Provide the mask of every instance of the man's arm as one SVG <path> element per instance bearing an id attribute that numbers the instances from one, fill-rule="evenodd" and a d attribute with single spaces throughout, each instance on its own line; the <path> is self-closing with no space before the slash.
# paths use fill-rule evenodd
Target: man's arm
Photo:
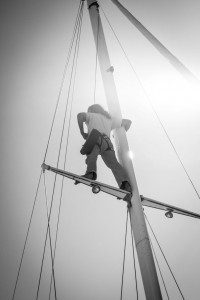
<path id="1" fill-rule="evenodd" d="M 126 131 L 128 131 L 132 123 L 132 121 L 128 119 L 122 119 L 121 126 L 122 127 L 124 127 Z M 120 127 L 115 124 L 118 123 L 113 121 L 112 126 L 112 130 L 118 128 Z"/>
<path id="2" fill-rule="evenodd" d="M 86 113 L 82 112 L 77 115 L 77 119 L 81 135 L 82 135 L 84 139 L 87 139 L 88 134 L 84 132 L 84 127 L 83 125 L 85 121 L 86 123 Z"/>

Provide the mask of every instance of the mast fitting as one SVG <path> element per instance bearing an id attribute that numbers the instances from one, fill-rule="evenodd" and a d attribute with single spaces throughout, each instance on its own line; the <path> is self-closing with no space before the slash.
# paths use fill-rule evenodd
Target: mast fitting
<path id="1" fill-rule="evenodd" d="M 98 11 L 99 5 L 97 1 L 95 1 L 89 5 L 88 8 L 89 10 L 92 6 L 96 6 Z"/>
<path id="2" fill-rule="evenodd" d="M 50 170 L 50 166 L 45 164 L 43 161 L 43 165 L 42 163 L 41 167 L 44 174 L 45 170 Z"/>
<path id="3" fill-rule="evenodd" d="M 111 66 L 105 71 L 113 73 L 114 72 L 114 68 L 115 67 Z"/>

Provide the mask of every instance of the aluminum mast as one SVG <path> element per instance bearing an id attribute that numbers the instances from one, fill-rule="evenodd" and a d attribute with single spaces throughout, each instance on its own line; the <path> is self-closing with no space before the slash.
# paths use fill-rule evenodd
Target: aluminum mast
<path id="1" fill-rule="evenodd" d="M 140 198 L 132 162 L 128 155 L 129 149 L 125 129 L 121 127 L 122 116 L 113 75 L 113 69 L 111 65 L 105 39 L 101 21 L 99 14 L 99 6 L 97 1 L 91 0 L 87 0 L 90 17 L 91 22 L 98 55 L 99 62 L 109 111 L 115 122 L 117 128 L 114 133 L 116 144 L 117 142 L 117 152 L 120 162 L 126 170 L 128 174 L 133 191 L 133 195 L 131 200 L 132 204 L 130 211 L 131 224 L 134 236 L 139 262 L 146 298 L 149 300 L 158 300 L 162 299 L 160 288 L 157 275 L 150 243 Z"/>

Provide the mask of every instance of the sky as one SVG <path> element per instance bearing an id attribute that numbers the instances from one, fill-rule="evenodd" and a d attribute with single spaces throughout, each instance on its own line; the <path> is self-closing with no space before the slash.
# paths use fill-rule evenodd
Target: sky
<path id="1" fill-rule="evenodd" d="M 0 213 L 0 299 L 11 299 L 38 181 L 63 72 L 79 2 L 70 0 L 64 1 L 26 1 L 18 0 L 13 3 L 2 1 L 0 12 L 0 45 L 1 75 L 0 88 L 1 94 L 0 125 L 1 150 L 0 162 L 1 174 L 0 185 L 1 190 Z M 154 112 L 156 112 L 198 192 L 200 193 L 200 160 L 199 156 L 200 140 L 200 120 L 199 89 L 192 86 L 176 72 L 173 68 L 125 18 L 110 1 L 102 0 L 100 2 L 148 96 L 147 98 L 107 23 L 103 13 L 101 15 L 111 61 L 114 68 L 114 75 L 123 117 L 132 119 L 132 126 L 127 134 L 130 148 L 133 152 L 133 163 L 140 193 L 147 197 L 200 213 L 200 201 L 190 183 Z M 58 299 L 116 299 L 120 297 L 120 293 L 126 214 L 126 204 L 102 193 L 95 195 L 85 186 L 76 186 L 69 180 L 65 178 L 58 239 L 55 263 L 55 270 Z M 199 0 L 190 1 L 124 0 L 120 2 L 176 56 L 200 79 Z M 164 217 L 164 213 L 145 208 L 145 213 L 153 228 L 184 295 L 185 299 L 196 300 L 199 294 L 200 263 L 199 220 L 177 216 L 170 220 Z M 88 12 L 85 3 L 72 111 L 66 169 L 77 174 L 84 174 L 85 170 L 84 158 L 79 151 L 83 141 L 79 133 L 76 118 L 77 112 L 84 111 L 94 102 L 95 68 L 96 54 Z M 16 292 L 16 300 L 35 299 L 36 295 L 47 221 L 46 215 L 44 183 L 42 179 L 40 186 L 29 237 Z M 55 167 L 57 160 L 64 108 L 66 101 L 70 75 L 66 78 L 48 150 L 46 162 Z M 136 295 L 130 229 L 129 225 L 124 284 L 124 299 L 134 299 Z M 153 243 L 164 275 L 170 298 L 176 300 L 181 298 L 156 244 L 152 237 Z M 39 299 L 48 299 L 51 266 L 50 261 L 50 253 L 48 244 L 40 290 Z M 52 236 L 54 241 L 59 201 L 61 178 L 58 179 L 51 220 Z M 99 158 L 98 165 L 98 180 L 117 186 L 114 178 Z M 96 101 L 107 108 L 99 67 L 97 67 Z M 50 202 L 54 175 L 46 171 L 47 197 Z M 140 274 L 139 275 L 139 299 L 145 299 Z M 163 298 L 167 299 L 162 284 Z"/>

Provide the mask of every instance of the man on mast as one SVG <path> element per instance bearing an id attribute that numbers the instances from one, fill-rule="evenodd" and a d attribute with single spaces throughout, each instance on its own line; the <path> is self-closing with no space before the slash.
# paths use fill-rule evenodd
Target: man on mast
<path id="1" fill-rule="evenodd" d="M 110 137 L 111 130 L 115 128 L 114 123 L 109 113 L 102 108 L 99 104 L 92 104 L 88 109 L 87 113 L 83 112 L 79 113 L 77 116 L 78 123 L 81 134 L 86 141 L 81 150 L 81 154 L 85 155 L 87 156 L 86 160 L 87 168 L 85 175 L 83 177 L 94 180 L 96 180 L 97 176 L 97 168 L 96 163 L 99 154 L 102 158 L 107 167 L 110 168 L 118 184 L 119 188 L 127 191 L 132 193 L 132 189 L 130 184 L 125 170 L 122 166 L 117 160 L 113 146 Z M 126 131 L 130 128 L 131 124 L 131 120 L 123 119 L 122 124 Z M 84 123 L 86 124 L 88 129 L 88 133 L 84 133 Z"/>

